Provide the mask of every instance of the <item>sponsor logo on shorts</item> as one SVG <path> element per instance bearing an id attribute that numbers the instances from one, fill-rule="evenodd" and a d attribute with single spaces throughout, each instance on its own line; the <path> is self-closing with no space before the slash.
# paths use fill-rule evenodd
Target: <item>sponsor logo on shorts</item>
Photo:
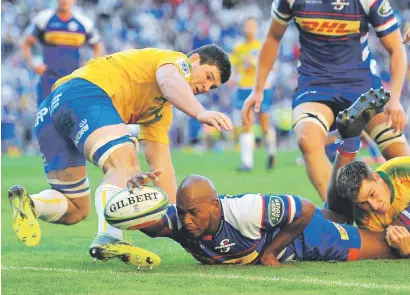
<path id="1" fill-rule="evenodd" d="M 74 141 L 75 145 L 77 146 L 80 140 L 86 131 L 87 132 L 89 130 L 89 126 L 86 119 L 85 119 L 81 121 L 79 125 L 80 129 L 80 130 L 76 135 Z"/>
<path id="2" fill-rule="evenodd" d="M 284 204 L 281 198 L 280 198 L 276 196 L 271 196 L 269 200 L 268 209 L 269 217 L 269 221 L 272 226 L 276 226 L 277 225 L 282 221 L 284 214 Z"/>
<path id="3" fill-rule="evenodd" d="M 340 225 L 336 223 L 332 222 L 338 230 L 340 234 L 342 240 L 349 240 L 349 236 L 345 228 Z"/>
<path id="4" fill-rule="evenodd" d="M 44 117 L 48 112 L 48 108 L 46 107 L 44 108 L 42 108 L 38 113 L 37 111 L 35 126 L 36 127 L 41 123 L 44 121 Z"/>
<path id="5" fill-rule="evenodd" d="M 157 200 L 158 198 L 158 192 L 152 192 L 148 193 L 140 194 L 136 195 L 132 195 L 122 200 L 115 203 L 110 206 L 110 210 L 111 212 L 115 212 L 120 209 L 126 207 L 133 205 L 135 209 L 135 206 L 139 203 L 150 200 Z"/>
<path id="6" fill-rule="evenodd" d="M 231 247 L 232 247 L 236 244 L 234 242 L 230 243 L 229 239 L 224 239 L 220 242 L 220 246 L 215 247 L 215 250 L 219 250 L 219 252 L 224 253 L 226 253 L 230 251 Z"/>
<path id="7" fill-rule="evenodd" d="M 317 18 L 309 18 L 295 17 L 296 22 L 303 30 L 313 34 L 321 35 L 334 36 L 344 36 L 352 34 L 360 33 L 360 21 L 337 20 Z"/>
<path id="8" fill-rule="evenodd" d="M 341 9 L 342 11 L 345 6 L 349 6 L 351 4 L 347 2 L 346 2 L 343 0 L 337 0 L 333 2 L 331 2 L 331 4 L 334 8 L 334 10 L 340 11 Z"/>
<path id="9" fill-rule="evenodd" d="M 187 63 L 184 59 L 181 59 L 176 62 L 176 63 L 181 69 L 185 77 L 189 78 L 191 74 L 190 73 L 189 67 Z"/>
<path id="10" fill-rule="evenodd" d="M 388 0 L 384 0 L 380 6 L 378 10 L 378 14 L 382 17 L 386 17 L 392 14 L 393 12 L 392 8 Z"/>
<path id="11" fill-rule="evenodd" d="M 58 106 L 59 106 L 59 100 L 62 95 L 62 93 L 60 93 L 58 94 L 52 98 L 50 109 L 50 113 L 51 115 Z"/>

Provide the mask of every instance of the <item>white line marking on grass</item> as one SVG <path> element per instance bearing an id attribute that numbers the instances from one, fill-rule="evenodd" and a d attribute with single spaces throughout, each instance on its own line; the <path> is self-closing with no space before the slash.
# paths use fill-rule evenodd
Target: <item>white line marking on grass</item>
<path id="1" fill-rule="evenodd" d="M 151 273 L 147 270 L 146 272 L 136 271 L 123 272 L 106 270 L 91 270 L 85 269 L 63 268 L 32 267 L 30 266 L 7 266 L 3 265 L 1 269 L 6 271 L 13 270 L 26 270 L 42 272 L 80 273 L 122 275 L 120 276 L 126 275 L 139 276 L 144 275 L 148 276 L 150 275 L 173 278 L 178 277 L 191 278 L 199 278 L 197 277 L 212 279 L 235 280 L 258 281 L 278 282 L 289 283 L 296 283 L 309 285 L 332 286 L 336 286 L 349 288 L 376 289 L 399 290 L 410 290 L 410 285 L 392 285 L 369 283 L 361 283 L 330 280 L 318 279 L 310 277 L 298 278 L 268 277 L 259 277 L 244 275 L 238 275 L 204 274 L 198 273 L 194 274 L 176 273 Z"/>

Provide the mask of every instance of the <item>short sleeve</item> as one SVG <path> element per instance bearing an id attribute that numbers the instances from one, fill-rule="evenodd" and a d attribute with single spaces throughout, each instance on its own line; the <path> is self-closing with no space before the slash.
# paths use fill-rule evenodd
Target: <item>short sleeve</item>
<path id="1" fill-rule="evenodd" d="M 407 229 L 410 233 L 410 206 L 403 210 L 398 217 L 403 223 L 403 224 Z"/>
<path id="2" fill-rule="evenodd" d="M 370 6 L 368 12 L 368 17 L 369 21 L 374 28 L 378 37 L 383 37 L 389 34 L 399 28 L 397 20 L 394 15 L 393 10 L 388 0 L 369 0 L 369 4 Z"/>
<path id="3" fill-rule="evenodd" d="M 191 79 L 191 75 L 192 67 L 187 57 L 183 54 L 178 52 L 167 51 L 160 54 L 163 55 L 160 57 L 158 62 L 157 64 L 156 71 L 160 67 L 166 64 L 171 64 L 175 65 L 178 69 L 181 75 L 187 80 Z"/>
<path id="4" fill-rule="evenodd" d="M 292 18 L 292 9 L 290 1 L 291 2 L 295 2 L 291 0 L 274 0 L 272 4 L 271 11 L 271 18 L 277 21 L 283 25 L 287 25 Z"/>

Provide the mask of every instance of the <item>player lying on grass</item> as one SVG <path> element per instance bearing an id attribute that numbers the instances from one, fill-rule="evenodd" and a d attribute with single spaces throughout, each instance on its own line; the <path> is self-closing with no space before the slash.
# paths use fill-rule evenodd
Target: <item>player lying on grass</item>
<path id="1" fill-rule="evenodd" d="M 152 237 L 167 237 L 176 241 L 197 260 L 205 264 L 260 264 L 270 266 L 277 266 L 290 260 L 309 261 L 345 261 L 365 259 L 392 259 L 396 257 L 384 239 L 384 234 L 361 229 L 348 225 L 335 223 L 325 218 L 320 210 L 315 208 L 311 202 L 293 195 L 257 194 L 250 193 L 238 196 L 218 195 L 214 186 L 210 180 L 203 176 L 197 175 L 192 175 L 183 180 L 177 191 L 177 205 L 170 205 L 166 214 L 159 223 L 154 226 L 140 230 Z"/>
<path id="2" fill-rule="evenodd" d="M 333 169 L 332 178 L 328 193 L 328 206 L 330 210 L 344 215 L 347 222 L 355 221 L 358 226 L 373 231 L 383 231 L 388 228 L 386 238 L 390 246 L 404 253 L 410 254 L 410 235 L 406 229 L 410 230 L 410 157 L 400 157 L 389 160 L 374 171 L 363 162 L 354 160 L 360 146 L 360 136 L 367 123 L 380 111 L 389 98 L 383 99 L 384 95 L 377 90 L 368 92 L 356 101 L 351 108 L 340 114 L 336 123 L 341 138 L 337 141 L 339 145 Z M 401 226 L 396 225 L 392 222 L 396 219 Z"/>
<path id="3" fill-rule="evenodd" d="M 37 115 L 35 130 L 43 157 L 46 176 L 51 188 L 30 196 L 22 186 L 13 186 L 9 191 L 9 199 L 13 209 L 13 227 L 19 237 L 26 245 L 33 246 L 40 242 L 40 230 L 37 218 L 48 222 L 69 225 L 77 223 L 88 216 L 90 208 L 90 189 L 86 172 L 86 159 L 100 168 L 105 174 L 101 183 L 95 192 L 95 204 L 98 217 L 98 234 L 90 248 L 90 254 L 95 258 L 104 260 L 113 257 L 123 257 L 133 253 L 138 253 L 139 249 L 122 241 L 122 232 L 106 223 L 104 217 L 104 208 L 107 201 L 117 192 L 126 187 L 126 181 L 141 171 L 137 154 L 139 149 L 138 141 L 131 137 L 125 124 L 141 124 L 139 139 L 143 146 L 146 160 L 153 171 L 161 168 L 164 172 L 160 180 L 153 175 L 155 185 L 163 189 L 172 201 L 176 195 L 176 180 L 170 152 L 168 134 L 172 121 L 172 105 L 203 123 L 213 126 L 219 130 L 232 130 L 232 122 L 223 113 L 208 111 L 196 100 L 194 95 L 207 92 L 228 81 L 231 73 L 231 65 L 228 57 L 222 49 L 215 45 L 209 45 L 198 48 L 187 55 L 177 52 L 152 48 L 128 50 L 92 60 L 85 66 L 58 80 L 53 87 L 53 91 L 40 106 Z"/>

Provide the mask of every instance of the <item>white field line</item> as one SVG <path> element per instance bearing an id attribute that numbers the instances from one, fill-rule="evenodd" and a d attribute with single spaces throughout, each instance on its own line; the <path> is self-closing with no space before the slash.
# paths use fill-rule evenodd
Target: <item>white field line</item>
<path id="1" fill-rule="evenodd" d="M 6 266 L 4 265 L 0 267 L 3 271 L 24 270 L 42 272 L 78 273 L 82 273 L 114 275 L 122 276 L 126 275 L 137 276 L 148 276 L 152 275 L 156 276 L 172 278 L 180 277 L 187 278 L 198 278 L 198 277 L 210 279 L 231 280 L 256 281 L 278 282 L 289 283 L 294 283 L 310 285 L 331 286 L 336 286 L 348 288 L 376 289 L 397 290 L 406 290 L 410 291 L 410 285 L 403 285 L 391 284 L 391 285 L 371 283 L 362 283 L 338 281 L 332 280 L 318 279 L 310 277 L 296 278 L 270 277 L 259 277 L 244 275 L 206 274 L 196 273 L 197 274 L 181 273 L 150 273 L 147 269 L 147 271 L 122 272 L 106 270 L 89 270 L 85 269 L 63 268 L 32 267 L 30 266 Z"/>

